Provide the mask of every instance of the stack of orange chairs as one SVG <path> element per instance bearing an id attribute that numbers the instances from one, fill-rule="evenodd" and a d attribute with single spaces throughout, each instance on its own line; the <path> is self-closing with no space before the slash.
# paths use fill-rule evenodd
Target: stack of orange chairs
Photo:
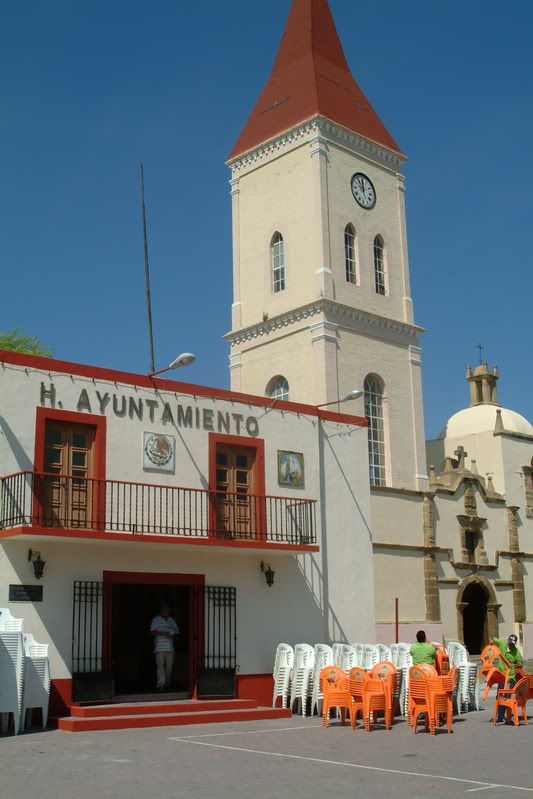
<path id="1" fill-rule="evenodd" d="M 449 656 L 445 647 L 441 644 L 433 643 L 434 648 L 435 647 L 437 654 L 435 665 L 437 672 L 438 676 L 444 676 L 448 674 L 450 670 Z"/>
<path id="2" fill-rule="evenodd" d="M 344 726 L 347 709 L 349 714 L 351 725 L 354 726 L 354 704 L 349 688 L 349 681 L 343 669 L 333 666 L 327 666 L 320 673 L 320 685 L 323 695 L 323 726 L 328 727 L 330 709 L 335 708 L 340 708 L 342 723 Z"/>
<path id="3" fill-rule="evenodd" d="M 349 686 L 354 704 L 354 715 L 352 721 L 352 728 L 355 727 L 355 720 L 360 711 L 363 716 L 365 730 L 370 731 L 371 718 L 376 719 L 376 715 L 379 711 L 383 712 L 387 730 L 391 729 L 394 714 L 393 709 L 394 695 L 397 674 L 395 665 L 387 661 L 375 665 L 369 675 L 362 667 L 354 667 L 350 672 Z"/>
<path id="4" fill-rule="evenodd" d="M 364 686 L 369 677 L 369 675 L 363 667 L 354 667 L 350 670 L 349 677 L 349 690 L 352 698 L 353 704 L 352 729 L 354 729 L 358 714 L 361 713 L 364 721 L 364 703 L 363 699 L 364 691 Z"/>
<path id="5" fill-rule="evenodd" d="M 454 667 L 448 675 L 439 677 L 431 666 L 423 664 L 409 668 L 409 723 L 413 726 L 415 734 L 419 715 L 424 714 L 426 728 L 430 731 L 431 735 L 435 735 L 436 729 L 440 722 L 440 716 L 444 715 L 447 721 L 448 733 L 450 733 L 453 719 L 453 693 L 457 679 L 457 671 Z"/>

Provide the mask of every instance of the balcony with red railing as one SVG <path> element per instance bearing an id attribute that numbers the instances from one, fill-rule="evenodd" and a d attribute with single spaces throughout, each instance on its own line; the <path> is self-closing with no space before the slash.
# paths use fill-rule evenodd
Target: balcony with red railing
<path id="1" fill-rule="evenodd" d="M 157 541 L 287 550 L 317 551 L 316 500 L 236 493 L 114 480 L 103 480 L 24 471 L 0 478 L 0 537 L 29 534 L 95 539 Z"/>

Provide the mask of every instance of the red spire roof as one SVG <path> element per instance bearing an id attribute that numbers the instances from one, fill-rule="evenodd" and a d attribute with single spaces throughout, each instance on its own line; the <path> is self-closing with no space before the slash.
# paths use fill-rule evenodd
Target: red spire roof
<path id="1" fill-rule="evenodd" d="M 293 0 L 287 24 L 270 77 L 230 156 L 234 158 L 311 117 L 319 114 L 344 127 L 390 149 L 402 153 L 350 73 L 327 0 Z"/>

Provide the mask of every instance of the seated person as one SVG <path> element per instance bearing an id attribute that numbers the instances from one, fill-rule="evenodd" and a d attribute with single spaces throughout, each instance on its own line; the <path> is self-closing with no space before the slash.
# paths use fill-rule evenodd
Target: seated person
<path id="1" fill-rule="evenodd" d="M 426 635 L 424 631 L 420 631 L 416 633 L 417 643 L 413 644 L 410 649 L 410 654 L 412 658 L 414 667 L 423 663 L 435 666 L 436 657 L 437 653 L 435 647 L 426 641 Z"/>

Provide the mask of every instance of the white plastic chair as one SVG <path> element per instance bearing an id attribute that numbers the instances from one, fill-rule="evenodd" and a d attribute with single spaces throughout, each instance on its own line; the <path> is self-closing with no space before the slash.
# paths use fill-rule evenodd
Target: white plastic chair
<path id="1" fill-rule="evenodd" d="M 379 662 L 385 662 L 383 661 L 393 662 L 391 648 L 383 644 L 377 644 L 377 648 L 379 653 Z"/>
<path id="2" fill-rule="evenodd" d="M 406 659 L 409 654 L 411 645 L 406 643 L 397 643 L 398 651 L 398 659 L 397 666 L 400 668 L 404 668 L 406 664 Z"/>
<path id="3" fill-rule="evenodd" d="M 47 726 L 50 690 L 50 672 L 48 654 L 48 644 L 38 644 L 30 633 L 23 635 L 25 655 L 23 695 L 20 722 L 21 731 L 31 723 L 31 711 L 37 708 L 41 709 L 43 730 Z"/>
<path id="4" fill-rule="evenodd" d="M 14 735 L 18 734 L 21 721 L 23 683 L 24 675 L 24 659 L 23 636 L 21 632 L 0 632 L 0 730 L 3 735 L 7 732 L 9 721 L 9 715 L 13 715 Z"/>
<path id="5" fill-rule="evenodd" d="M 0 608 L 0 632 L 23 632 L 24 623 L 22 618 L 14 618 L 8 608 Z"/>
<path id="6" fill-rule="evenodd" d="M 330 646 L 323 644 L 316 644 L 314 650 L 314 659 L 313 682 L 311 708 L 311 715 L 315 715 L 315 709 L 318 716 L 322 716 L 322 710 L 323 694 L 320 687 L 320 673 L 323 668 L 334 665 L 333 658 L 333 651 Z"/>
<path id="7" fill-rule="evenodd" d="M 314 666 L 314 648 L 307 644 L 297 644 L 294 649 L 294 659 L 291 678 L 290 702 L 289 706 L 292 712 L 296 703 L 296 712 L 300 711 L 303 716 L 307 716 L 307 700 L 311 697 L 312 689 L 312 677 Z"/>
<path id="8" fill-rule="evenodd" d="M 352 645 L 345 644 L 342 646 L 340 667 L 344 670 L 347 676 L 348 676 L 351 669 L 357 665 L 357 654 L 355 649 Z"/>
<path id="9" fill-rule="evenodd" d="M 342 652 L 345 645 L 341 643 L 333 643 L 332 647 L 333 659 L 333 665 L 341 667 L 342 657 Z"/>
<path id="10" fill-rule="evenodd" d="M 394 665 L 398 665 L 398 644 L 394 643 L 390 646 L 391 657 L 391 661 Z"/>
<path id="11" fill-rule="evenodd" d="M 355 650 L 356 654 L 356 661 L 355 666 L 363 667 L 364 653 L 364 644 L 356 642 L 358 643 L 351 644 Z"/>
<path id="12" fill-rule="evenodd" d="M 278 645 L 276 652 L 273 675 L 274 679 L 274 689 L 272 706 L 276 708 L 277 700 L 280 697 L 282 701 L 281 705 L 283 708 L 287 707 L 290 695 L 290 684 L 291 674 L 294 658 L 294 651 L 292 646 L 283 643 Z"/>
<path id="13" fill-rule="evenodd" d="M 363 648 L 363 663 L 362 665 L 365 670 L 370 671 L 380 660 L 379 651 L 376 646 L 367 644 Z"/>

